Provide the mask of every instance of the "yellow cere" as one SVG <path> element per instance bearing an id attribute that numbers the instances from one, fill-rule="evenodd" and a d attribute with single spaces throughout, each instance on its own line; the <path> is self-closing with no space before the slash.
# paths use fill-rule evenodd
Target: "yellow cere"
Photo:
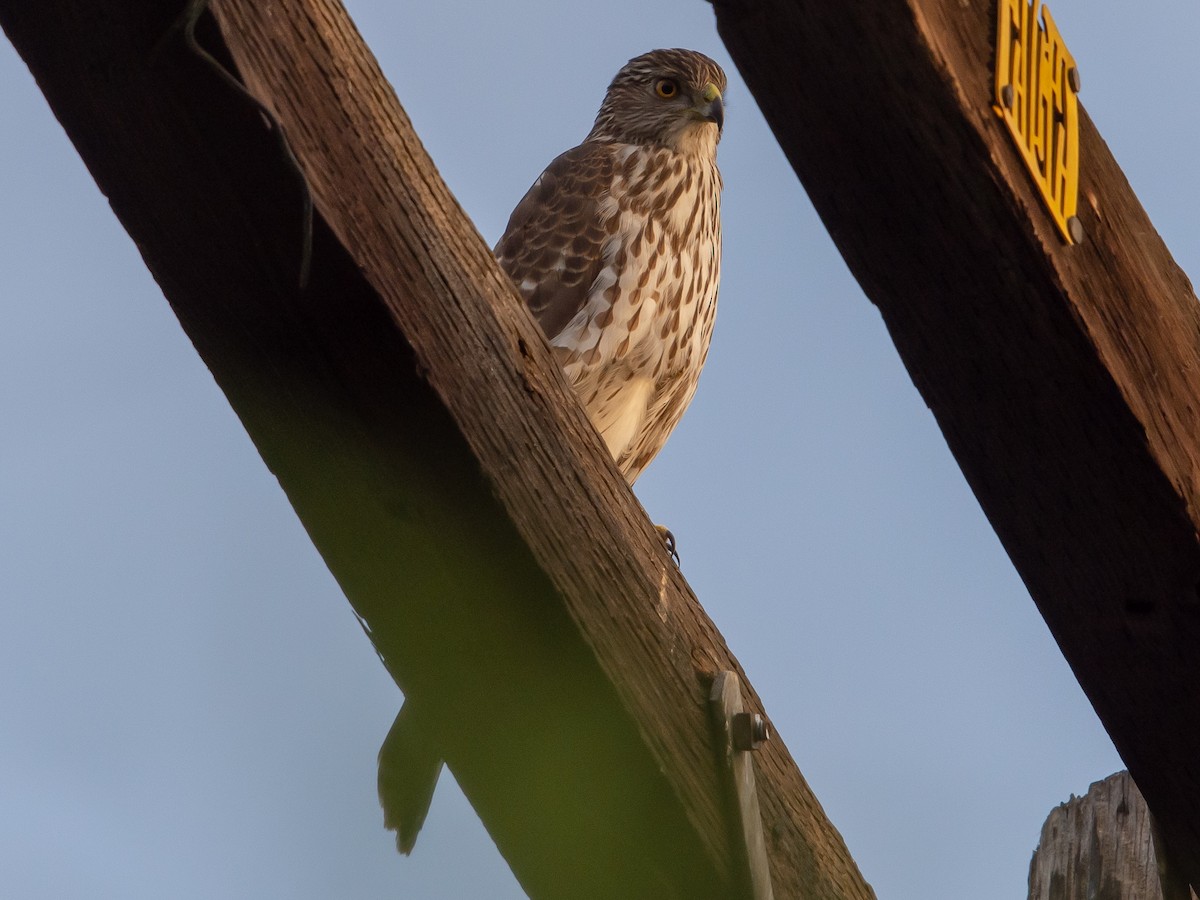
<path id="1" fill-rule="evenodd" d="M 1078 105 L 1079 76 L 1076 66 L 1047 8 L 1038 0 L 998 0 L 998 10 L 994 108 L 1005 123 L 1064 240 L 1077 244 L 1083 237 L 1082 227 L 1076 215 L 1079 174 Z"/>

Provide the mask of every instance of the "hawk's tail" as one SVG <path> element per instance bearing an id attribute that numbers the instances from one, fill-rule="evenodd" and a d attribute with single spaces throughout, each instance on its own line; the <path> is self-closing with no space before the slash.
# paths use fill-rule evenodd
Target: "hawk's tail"
<path id="1" fill-rule="evenodd" d="M 414 713 L 412 702 L 405 701 L 380 749 L 378 760 L 378 795 L 384 814 L 384 827 L 396 832 L 397 849 L 406 856 L 411 852 L 429 809 L 436 784 L 443 764 L 439 751 Z"/>

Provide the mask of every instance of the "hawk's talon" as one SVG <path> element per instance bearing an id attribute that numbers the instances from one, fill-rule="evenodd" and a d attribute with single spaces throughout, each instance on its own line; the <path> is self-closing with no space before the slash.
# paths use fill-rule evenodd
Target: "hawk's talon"
<path id="1" fill-rule="evenodd" d="M 663 541 L 671 557 L 678 567 L 680 564 L 680 557 L 678 551 L 678 546 L 674 535 L 669 529 L 661 525 L 654 525 Z"/>

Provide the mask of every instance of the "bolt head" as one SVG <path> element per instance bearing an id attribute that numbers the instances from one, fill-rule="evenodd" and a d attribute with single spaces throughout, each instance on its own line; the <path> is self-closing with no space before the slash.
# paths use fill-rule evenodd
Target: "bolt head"
<path id="1" fill-rule="evenodd" d="M 744 712 L 733 715 L 731 723 L 733 748 L 739 751 L 750 751 L 755 750 L 763 743 L 771 739 L 771 732 L 770 725 L 761 714 Z"/>

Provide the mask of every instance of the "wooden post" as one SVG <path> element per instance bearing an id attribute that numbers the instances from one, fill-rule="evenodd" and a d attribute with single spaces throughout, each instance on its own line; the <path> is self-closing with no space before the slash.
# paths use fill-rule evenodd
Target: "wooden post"
<path id="1" fill-rule="evenodd" d="M 1045 822 L 1030 865 L 1028 900 L 1195 900 L 1195 894 L 1182 884 L 1170 864 L 1156 854 L 1153 822 L 1143 797 L 1127 771 L 1122 771 L 1091 785 L 1085 796 L 1072 798 L 1051 811 Z"/>
<path id="2" fill-rule="evenodd" d="M 1200 306 L 1086 113 L 1081 111 L 1079 209 L 1083 243 L 1067 245 L 1051 221 L 991 101 L 995 3 L 958 0 L 714 0 L 720 34 L 853 273 L 882 314 L 901 356 L 1003 544 L 1194 886 L 1200 884 L 1200 697 L 1196 679 L 1196 651 L 1200 641 Z M 1086 100 L 1087 59 L 1079 62 Z"/>
<path id="3" fill-rule="evenodd" d="M 332 0 L 219 0 L 199 38 L 268 108 L 298 161 L 298 172 L 260 111 L 176 39 L 161 44 L 183 6 L 143 0 L 0 0 L 0 23 L 23 58 L 350 600 L 397 682 L 419 705 L 447 763 L 531 897 L 718 898 L 741 896 L 707 694 L 716 671 L 737 672 L 748 711 L 763 714 L 762 703 L 673 563 L 568 389 L 531 317 L 436 173 L 397 101 L 340 5 Z M 756 752 L 757 785 L 772 879 L 778 896 L 867 899 L 874 896 L 778 737 Z M 318 211 L 310 255 L 303 240 L 305 183 Z M 309 256 L 312 276 L 301 291 L 296 276 Z"/>

